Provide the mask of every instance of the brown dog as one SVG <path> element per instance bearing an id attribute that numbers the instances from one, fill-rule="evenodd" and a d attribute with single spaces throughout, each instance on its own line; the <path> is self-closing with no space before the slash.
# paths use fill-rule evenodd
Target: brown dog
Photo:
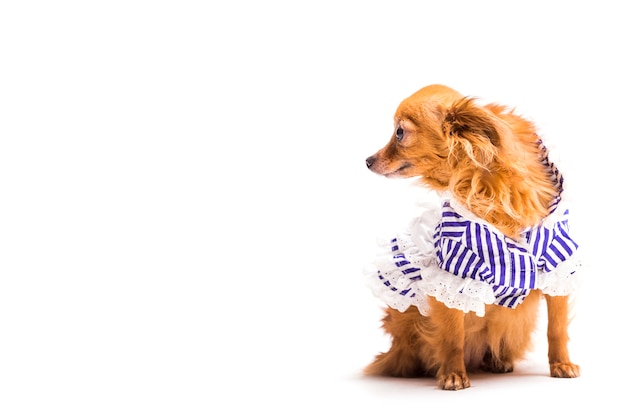
<path id="1" fill-rule="evenodd" d="M 542 294 L 547 300 L 550 375 L 554 377 L 571 378 L 579 376 L 579 367 L 570 362 L 568 351 L 568 296 L 573 290 L 576 245 L 567 234 L 566 211 L 558 209 L 563 181 L 557 169 L 547 158 L 547 152 L 531 122 L 496 104 L 481 105 L 444 85 L 431 85 L 420 90 L 402 102 L 395 113 L 393 134 L 388 144 L 365 161 L 372 172 L 389 177 L 419 177 L 422 184 L 447 196 L 432 235 L 413 239 L 435 239 L 431 254 L 393 241 L 389 271 L 378 270 L 372 277 L 384 300 L 390 300 L 382 326 L 393 338 L 389 351 L 378 355 L 365 370 L 365 374 L 403 377 L 436 376 L 440 389 L 457 390 L 471 386 L 467 372 L 478 369 L 498 373 L 511 372 L 514 365 L 529 349 Z M 479 243 L 470 241 L 474 229 Z M 485 235 L 491 239 L 486 250 Z M 400 274 L 392 268 L 403 268 Z"/>

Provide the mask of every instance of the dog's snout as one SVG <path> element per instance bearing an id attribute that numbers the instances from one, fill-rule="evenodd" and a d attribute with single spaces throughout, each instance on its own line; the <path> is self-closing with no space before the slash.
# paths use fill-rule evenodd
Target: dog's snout
<path id="1" fill-rule="evenodd" d="M 367 168 L 371 168 L 371 166 L 375 163 L 376 159 L 376 157 L 375 156 L 371 156 L 366 159 L 366 164 Z"/>

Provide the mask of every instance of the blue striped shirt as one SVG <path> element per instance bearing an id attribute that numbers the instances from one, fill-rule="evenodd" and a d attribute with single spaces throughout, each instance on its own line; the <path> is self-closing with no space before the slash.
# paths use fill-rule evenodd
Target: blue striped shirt
<path id="1" fill-rule="evenodd" d="M 447 200 L 443 204 L 441 221 L 435 230 L 434 239 L 435 251 L 440 268 L 456 276 L 485 282 L 492 286 L 497 305 L 513 307 L 523 300 L 529 290 L 537 288 L 536 281 L 538 271 L 550 272 L 566 260 L 572 257 L 578 247 L 575 241 L 570 237 L 566 210 L 562 219 L 549 228 L 541 226 L 530 229 L 523 233 L 521 241 L 516 241 L 496 231 L 493 227 L 466 219 L 455 211 Z"/>

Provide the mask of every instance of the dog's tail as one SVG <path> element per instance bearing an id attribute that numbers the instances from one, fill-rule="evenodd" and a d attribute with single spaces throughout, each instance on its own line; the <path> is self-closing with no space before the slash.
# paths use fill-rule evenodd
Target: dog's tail
<path id="1" fill-rule="evenodd" d="M 378 354 L 372 362 L 363 370 L 363 374 L 367 376 L 383 376 L 409 378 L 425 376 L 425 372 L 418 359 L 409 352 L 401 352 L 392 348 L 387 352 Z"/>
<path id="2" fill-rule="evenodd" d="M 389 351 L 378 354 L 372 362 L 363 371 L 364 374 L 370 376 L 382 376 L 403 377 L 408 378 L 425 376 L 429 374 L 420 355 L 419 342 L 419 336 L 416 327 L 416 322 L 415 318 L 420 314 L 415 306 L 411 306 L 407 312 L 402 313 L 390 308 L 386 309 L 387 313 L 383 320 L 383 329 L 392 336 L 392 343 Z"/>

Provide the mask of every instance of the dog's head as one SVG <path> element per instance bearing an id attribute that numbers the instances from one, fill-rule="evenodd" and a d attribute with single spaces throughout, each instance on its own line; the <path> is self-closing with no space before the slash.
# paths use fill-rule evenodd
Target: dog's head
<path id="1" fill-rule="evenodd" d="M 431 85 L 421 89 L 400 103 L 394 118 L 394 131 L 390 140 L 385 147 L 366 159 L 367 167 L 375 173 L 389 177 L 420 177 L 426 185 L 438 190 L 448 189 L 452 177 L 461 170 L 468 167 L 488 169 L 505 135 L 511 134 L 511 129 L 488 109 L 480 106 L 472 99 L 463 96 L 451 88 L 441 85 Z"/>

